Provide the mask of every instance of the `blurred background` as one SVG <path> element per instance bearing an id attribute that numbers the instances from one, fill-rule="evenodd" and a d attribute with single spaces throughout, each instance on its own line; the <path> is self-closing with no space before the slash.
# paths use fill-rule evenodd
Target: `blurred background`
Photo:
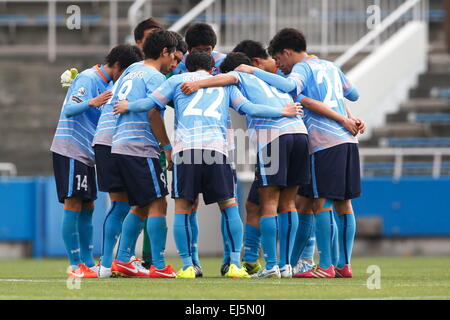
<path id="1" fill-rule="evenodd" d="M 58 202 L 52 172 L 50 147 L 66 90 L 60 87 L 60 74 L 72 66 L 81 71 L 101 61 L 115 44 L 132 41 L 131 32 L 138 21 L 152 16 L 169 28 L 184 35 L 185 27 L 196 21 L 211 23 L 218 35 L 217 51 L 228 52 L 241 40 L 252 39 L 267 44 L 276 31 L 284 27 L 294 27 L 303 31 L 308 41 L 308 52 L 336 62 L 360 90 L 361 100 L 350 105 L 355 115 L 365 120 L 368 130 L 359 138 L 363 180 L 363 195 L 354 201 L 358 227 L 354 255 L 450 255 L 450 209 L 446 205 L 450 192 L 450 2 L 445 0 L 157 0 L 38 1 L 0 0 L 0 7 L 0 172 L 0 258 L 66 256 L 60 230 L 62 207 Z M 200 235 L 200 255 L 220 255 L 222 251 L 219 222 L 219 211 L 216 205 L 202 206 L 199 211 Z M 238 165 L 240 214 L 245 218 L 244 204 L 253 175 L 252 165 Z M 108 206 L 107 195 L 100 193 L 95 212 L 95 253 L 100 254 L 103 219 Z M 245 127 L 245 119 L 233 114 L 234 128 Z M 170 231 L 167 249 L 169 255 L 177 254 Z M 72 28 L 73 15 L 79 8 L 80 28 Z M 174 115 L 169 110 L 166 114 L 166 126 L 171 129 Z M 174 202 L 169 201 L 168 217 L 170 226 Z"/>

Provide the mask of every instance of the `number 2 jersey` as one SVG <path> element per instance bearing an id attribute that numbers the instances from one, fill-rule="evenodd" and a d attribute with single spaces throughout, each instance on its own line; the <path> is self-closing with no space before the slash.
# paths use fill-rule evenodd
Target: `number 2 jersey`
<path id="1" fill-rule="evenodd" d="M 297 133 L 304 134 L 308 133 L 301 117 L 302 116 L 269 118 L 267 117 L 257 117 L 246 115 L 247 123 L 250 139 L 258 149 L 262 148 L 267 144 L 278 138 L 280 136 L 286 134 L 293 134 Z M 233 71 L 228 74 L 234 75 L 238 80 L 238 87 L 245 97 L 251 102 L 257 104 L 262 104 L 281 109 L 288 103 L 293 102 L 292 98 L 288 93 L 284 93 L 254 75 L 240 72 Z"/>
<path id="2" fill-rule="evenodd" d="M 228 107 L 232 107 L 239 112 L 239 108 L 248 101 L 234 84 L 230 86 L 201 89 L 195 93 L 190 95 L 185 95 L 179 87 L 184 82 L 195 81 L 211 77 L 211 75 L 203 71 L 186 73 L 175 75 L 170 78 L 150 96 L 155 103 L 162 109 L 169 101 L 173 100 L 175 105 L 175 136 L 173 150 L 174 154 L 187 149 L 203 149 L 214 150 L 228 156 L 229 142 L 230 137 L 228 133 L 229 121 L 229 112 Z"/>
<path id="3" fill-rule="evenodd" d="M 160 151 L 159 142 L 153 133 L 148 117 L 148 112 L 129 112 L 121 115 L 117 118 L 116 126 L 112 140 L 112 153 L 122 154 L 150 158 L 158 158 Z M 131 102 L 150 96 L 166 79 L 163 74 L 153 67 L 144 64 L 144 62 L 137 62 L 126 69 L 119 79 L 117 86 L 114 91 L 112 101 L 121 100 L 127 100 Z"/>
<path id="4" fill-rule="evenodd" d="M 100 109 L 93 107 L 89 107 L 83 112 L 77 115 L 67 116 L 66 112 L 70 105 L 83 103 L 87 104 L 90 99 L 95 97 L 109 89 L 112 83 L 104 71 L 103 67 L 97 65 L 80 73 L 74 80 L 67 93 L 64 101 L 56 131 L 50 150 L 55 153 L 77 160 L 89 166 L 93 167 L 95 164 L 94 152 L 91 146 L 100 114 Z"/>
<path id="5" fill-rule="evenodd" d="M 299 101 L 302 95 L 321 101 L 343 116 L 348 117 L 347 112 L 345 107 L 344 96 L 351 92 L 352 86 L 350 82 L 339 68 L 334 63 L 320 59 L 315 56 L 307 56 L 300 62 L 295 64 L 288 78 L 293 79 L 296 83 L 296 91 L 294 100 Z M 357 138 L 353 135 L 339 123 L 331 119 L 304 108 L 304 119 L 309 135 L 310 152 L 312 153 L 344 143 L 358 143 Z"/>

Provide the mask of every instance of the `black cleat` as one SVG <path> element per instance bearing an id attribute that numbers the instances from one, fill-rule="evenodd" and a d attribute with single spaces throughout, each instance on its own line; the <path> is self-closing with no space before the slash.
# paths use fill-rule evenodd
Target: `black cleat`
<path id="1" fill-rule="evenodd" d="M 227 264 L 222 264 L 220 268 L 221 275 L 224 276 L 226 276 L 224 275 L 228 272 L 230 264 L 231 263 L 225 263 Z"/>
<path id="2" fill-rule="evenodd" d="M 194 264 L 194 267 L 196 278 L 202 277 L 203 275 L 202 267 L 200 265 Z"/>

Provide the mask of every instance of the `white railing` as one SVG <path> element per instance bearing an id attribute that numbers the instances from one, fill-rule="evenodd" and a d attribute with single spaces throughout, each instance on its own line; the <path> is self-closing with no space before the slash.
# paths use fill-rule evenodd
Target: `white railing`
<path id="1" fill-rule="evenodd" d="M 357 54 L 363 50 L 374 41 L 378 39 L 382 34 L 406 15 L 412 11 L 411 19 L 406 21 L 426 21 L 427 19 L 426 13 L 428 5 L 427 0 L 408 0 L 403 3 L 383 20 L 375 26 L 375 28 L 355 43 L 343 54 L 336 59 L 335 62 L 338 66 L 343 66 L 353 58 Z"/>
<path id="2" fill-rule="evenodd" d="M 6 163 L 0 163 L 0 175 L 1 177 L 8 176 L 16 176 L 17 174 L 17 169 L 14 163 L 8 163 L 4 162 Z"/>
<path id="3" fill-rule="evenodd" d="M 424 19 L 426 6 L 416 7 L 411 15 L 400 14 L 397 18 L 391 14 L 403 6 L 409 6 L 408 1 L 402 0 L 291 0 L 203 0 L 193 9 L 173 25 L 171 29 L 175 31 L 180 31 L 189 23 L 196 19 L 208 22 L 214 21 L 220 36 L 218 44 L 219 49 L 223 51 L 229 51 L 239 42 L 244 39 L 253 39 L 266 44 L 279 28 L 292 27 L 303 31 L 307 38 L 309 52 L 319 52 L 323 55 L 332 52 L 341 53 L 352 47 L 355 43 L 366 35 L 377 24 L 371 25 L 370 20 L 375 22 L 390 16 L 391 22 L 377 35 L 357 51 L 369 52 L 401 28 L 406 22 Z M 377 6 L 375 10 L 373 6 Z"/>
<path id="4" fill-rule="evenodd" d="M 47 5 L 47 11 L 37 13 L 41 20 L 34 20 L 27 16 L 27 10 L 9 15 L 9 19 L 0 20 L 0 27 L 6 27 L 13 36 L 17 31 L 17 27 L 46 27 L 47 39 L 38 44 L 28 44 L 24 43 L 18 44 L 13 42 L 0 47 L 0 55 L 43 54 L 47 54 L 49 61 L 54 61 L 58 54 L 72 55 L 77 54 L 103 54 L 119 42 L 118 32 L 118 28 L 121 23 L 125 26 L 129 23 L 125 21 L 119 21 L 119 12 L 118 7 L 119 3 L 130 3 L 136 0 L 78 0 L 74 1 L 58 0 L 4 0 L 0 4 L 5 10 L 11 4 L 21 4 L 24 9 L 34 3 Z M 91 2 L 93 6 L 98 6 L 99 3 L 107 3 L 109 7 L 107 10 L 99 10 L 98 15 L 102 20 L 98 22 L 92 22 L 93 26 L 107 28 L 108 32 L 108 44 L 100 44 L 94 41 L 84 45 L 80 43 L 68 44 L 58 44 L 58 27 L 62 26 L 66 27 L 66 19 L 60 19 L 61 15 L 67 18 L 71 15 L 66 11 L 68 7 L 74 4 L 81 7 Z M 89 22 L 82 21 L 86 15 L 82 9 L 81 16 L 81 31 L 85 37 L 89 37 Z M 16 22 L 15 16 L 19 17 Z"/>
<path id="5" fill-rule="evenodd" d="M 440 178 L 442 171 L 442 158 L 445 156 L 450 157 L 450 148 L 360 148 L 359 151 L 360 157 L 361 175 L 364 176 L 364 165 L 369 157 L 376 158 L 393 158 L 394 162 L 394 167 L 392 176 L 396 179 L 400 178 L 403 174 L 404 170 L 404 157 L 425 157 L 429 159 L 432 158 L 432 176 L 435 178 Z"/>
<path id="6" fill-rule="evenodd" d="M 398 179 L 405 175 L 405 163 L 412 162 L 418 162 L 417 159 L 422 159 L 422 163 L 430 163 L 430 170 L 427 165 L 425 174 L 432 176 L 434 178 L 438 178 L 442 177 L 443 166 L 443 158 L 446 157 L 450 160 L 450 148 L 360 148 L 359 151 L 360 159 L 361 177 L 370 176 L 388 175 L 393 177 L 394 179 Z M 238 177 L 240 181 L 247 182 L 252 182 L 254 179 L 254 171 L 249 168 L 253 166 L 247 166 L 245 170 L 238 172 Z M 393 163 L 393 168 L 368 169 L 365 165 L 379 163 L 381 158 L 383 163 Z M 405 157 L 414 157 L 414 161 L 409 160 L 405 161 Z M 371 171 L 374 173 L 367 176 L 366 171 Z M 424 175 L 424 169 L 414 169 L 417 170 L 421 170 L 421 175 Z M 385 172 L 382 174 L 379 172 Z M 413 173 L 409 175 L 415 175 Z"/>

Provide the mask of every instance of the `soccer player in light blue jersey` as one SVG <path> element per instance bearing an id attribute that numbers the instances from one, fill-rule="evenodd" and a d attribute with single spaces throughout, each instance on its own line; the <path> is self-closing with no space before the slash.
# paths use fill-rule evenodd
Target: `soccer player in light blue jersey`
<path id="1" fill-rule="evenodd" d="M 292 28 L 287 28 L 278 32 L 269 45 L 269 52 L 275 59 L 279 68 L 288 75 L 286 79 L 257 69 L 253 70 L 254 74 L 268 82 L 287 92 L 291 92 L 297 101 L 307 96 L 324 102 L 331 109 L 321 112 L 311 109 L 305 109 L 305 122 L 309 131 L 312 168 L 312 183 L 302 190 L 302 195 L 312 200 L 312 207 L 315 217 L 316 235 L 320 258 L 320 264 L 315 270 L 297 273 L 295 277 L 308 278 L 352 277 L 350 261 L 355 232 L 355 220 L 351 200 L 360 195 L 360 178 L 359 159 L 356 134 L 363 131 L 364 125 L 360 119 L 350 119 L 343 98 L 353 101 L 357 100 L 359 96 L 358 92 L 337 66 L 330 62 L 307 54 L 306 49 L 306 41 L 302 33 Z M 332 211 L 333 203 L 339 218 L 337 226 Z M 351 121 L 354 125 L 345 125 Z M 338 115 L 330 113 L 334 110 Z"/>
<path id="2" fill-rule="evenodd" d="M 190 52 L 200 51 L 210 53 L 214 60 L 214 66 L 213 75 L 220 74 L 220 65 L 226 56 L 225 54 L 215 51 L 214 49 L 217 43 L 217 37 L 212 27 L 205 23 L 195 23 L 186 30 L 185 36 L 185 40 L 188 46 L 188 53 L 184 55 L 183 59 L 172 73 L 174 75 L 187 72 L 185 61 Z M 198 251 L 198 239 L 199 235 L 198 230 L 198 220 L 197 216 L 198 200 L 196 200 L 193 206 L 192 212 L 190 216 L 190 222 L 192 235 L 191 240 L 191 247 L 194 263 L 194 267 L 196 271 L 197 277 L 202 276 L 202 269 L 200 263 Z M 225 233 L 221 233 L 225 235 L 223 239 L 224 251 L 224 255 L 220 270 L 221 274 L 224 275 L 227 271 L 230 258 L 230 246 Z M 229 146 L 230 157 L 231 159 L 234 148 L 234 137 L 231 120 L 229 116 L 228 121 L 228 132 L 230 133 Z M 225 228 L 225 222 L 222 217 L 221 227 Z"/>
<path id="3" fill-rule="evenodd" d="M 249 114 L 254 117 L 258 116 L 279 117 L 283 115 L 295 116 L 298 112 L 297 106 L 289 99 L 274 107 L 250 103 L 235 86 L 218 87 L 205 90 L 200 90 L 194 95 L 185 95 L 179 87 L 185 81 L 209 78 L 213 67 L 213 59 L 209 54 L 202 52 L 196 52 L 190 54 L 186 61 L 188 69 L 196 72 L 173 76 L 169 79 L 148 98 L 141 102 L 132 103 L 120 102 L 114 107 L 117 112 L 133 111 L 137 112 L 146 110 L 156 104 L 162 109 L 171 99 L 175 104 L 175 126 L 174 161 L 172 197 L 175 198 L 175 212 L 174 235 L 178 250 L 183 260 L 183 267 L 178 273 L 178 277 L 185 278 L 195 278 L 195 272 L 189 245 L 190 231 L 188 217 L 191 213 L 192 205 L 201 192 L 206 204 L 217 202 L 225 218 L 226 230 L 231 245 L 230 264 L 228 271 L 225 275 L 229 277 L 248 277 L 246 271 L 240 267 L 240 253 L 242 245 L 242 222 L 240 218 L 234 194 L 233 175 L 228 160 L 228 141 L 227 127 L 228 109 L 230 105 L 239 112 Z"/>
<path id="4" fill-rule="evenodd" d="M 281 272 L 281 277 L 292 277 L 291 258 L 298 222 L 295 201 L 298 186 L 307 184 L 309 180 L 309 156 L 306 129 L 301 118 L 264 118 L 247 116 L 250 138 L 254 143 L 259 156 L 263 155 L 265 149 L 274 148 L 278 145 L 279 167 L 274 174 L 261 174 L 263 168 L 261 159 L 257 168 L 255 184 L 264 195 L 266 186 L 269 191 L 265 199 L 266 206 L 262 205 L 260 218 L 257 208 L 256 214 L 263 224 L 263 249 L 267 260 L 266 268 L 258 273 L 256 277 L 278 277 Z M 279 106 L 292 100 L 291 96 L 276 89 L 255 76 L 250 74 L 233 71 L 239 64 L 251 65 L 252 61 L 244 54 L 240 52 L 229 53 L 221 66 L 222 71 L 226 73 L 210 78 L 183 84 L 180 89 L 189 94 L 201 88 L 236 84 L 244 95 L 253 103 L 266 103 L 272 106 Z M 278 264 L 281 270 L 278 272 L 276 248 L 276 238 L 269 238 L 273 232 L 269 232 L 266 223 L 276 213 L 279 221 L 280 257 Z M 245 254 L 244 259 L 247 269 L 254 269 L 254 265 L 258 256 L 257 251 L 259 247 L 258 235 L 254 235 L 254 241 L 247 240 L 247 244 L 253 247 L 254 254 Z M 322 107 L 327 107 L 323 103 L 305 98 L 306 105 L 318 105 Z M 274 72 L 274 62 L 265 61 L 264 67 Z M 246 232 L 250 233 L 253 228 L 246 227 Z M 256 220 L 250 216 L 250 220 Z M 252 237 L 252 233 L 246 237 Z"/>
<path id="5" fill-rule="evenodd" d="M 118 250 L 117 258 L 112 265 L 112 273 L 118 276 L 171 278 L 175 277 L 175 272 L 170 265 L 166 265 L 164 256 L 167 232 L 166 217 L 166 203 L 165 196 L 167 192 L 166 180 L 159 162 L 160 142 L 165 148 L 167 157 L 171 163 L 170 144 L 164 126 L 161 113 L 157 111 L 151 115 L 147 112 L 120 115 L 116 123 L 115 131 L 112 138 L 112 157 L 117 164 L 119 177 L 125 188 L 129 203 L 133 208 L 123 221 L 121 238 Z M 115 87 L 112 101 L 126 99 L 133 101 L 147 97 L 164 82 L 165 78 L 163 74 L 168 72 L 175 60 L 174 54 L 178 41 L 170 32 L 159 30 L 148 35 L 143 48 L 145 60 L 132 65 L 125 71 Z M 152 255 L 152 264 L 150 271 L 142 267 L 138 261 L 130 261 L 131 255 L 138 237 L 146 222 L 151 245 Z"/>
<path id="6" fill-rule="evenodd" d="M 53 163 L 58 196 L 60 202 L 64 203 L 64 213 L 62 234 L 71 265 L 69 275 L 75 277 L 97 277 L 97 270 L 92 253 L 93 237 L 92 216 L 94 208 L 93 202 L 96 198 L 96 184 L 94 164 L 95 164 L 94 152 L 91 145 L 100 113 L 98 108 L 108 100 L 112 94 L 109 90 L 113 81 L 117 80 L 125 68 L 134 61 L 136 50 L 130 45 L 119 45 L 111 50 L 106 59 L 106 63 L 97 65 L 82 72 L 75 78 L 67 93 L 51 148 L 53 155 Z"/>

